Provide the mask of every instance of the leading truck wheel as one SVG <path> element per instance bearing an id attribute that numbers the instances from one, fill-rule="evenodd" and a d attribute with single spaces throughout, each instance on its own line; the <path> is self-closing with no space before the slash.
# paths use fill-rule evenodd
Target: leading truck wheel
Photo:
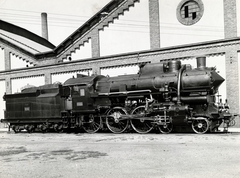
<path id="1" fill-rule="evenodd" d="M 107 112 L 107 116 L 110 116 L 106 118 L 106 124 L 109 130 L 114 133 L 121 133 L 125 131 L 128 127 L 129 123 L 129 121 L 128 119 L 122 120 L 120 120 L 120 118 L 122 115 L 126 115 L 127 113 L 127 112 L 124 108 L 120 107 L 115 107 L 111 109 Z"/>
<path id="2" fill-rule="evenodd" d="M 143 118 L 144 117 L 145 113 L 145 106 L 138 106 L 138 107 L 134 109 L 131 113 L 132 114 L 138 114 L 143 116 L 142 119 L 140 115 L 139 118 L 134 119 L 130 120 L 132 128 L 138 133 L 141 133 L 142 134 L 150 132 L 153 128 L 153 125 L 151 120 L 147 120 Z"/>
<path id="3" fill-rule="evenodd" d="M 206 133 L 209 129 L 209 121 L 205 118 L 201 117 L 197 117 L 199 118 L 194 119 L 192 123 L 192 128 L 194 132 L 198 134 L 202 134 Z"/>
<path id="4" fill-rule="evenodd" d="M 172 123 L 167 123 L 164 125 L 159 125 L 158 128 L 161 133 L 165 134 L 169 133 L 173 130 L 173 126 Z"/>

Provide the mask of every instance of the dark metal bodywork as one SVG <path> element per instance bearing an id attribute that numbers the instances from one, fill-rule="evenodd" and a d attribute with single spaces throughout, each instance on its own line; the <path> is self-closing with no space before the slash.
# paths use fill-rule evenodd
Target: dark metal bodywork
<path id="1" fill-rule="evenodd" d="M 200 58 L 197 60 L 198 66 L 195 70 L 189 65 L 181 65 L 181 61 L 173 61 L 161 63 L 148 63 L 140 66 L 138 74 L 113 77 L 107 77 L 100 75 L 87 76 L 78 74 L 77 78 L 68 79 L 64 84 L 54 84 L 37 87 L 28 88 L 17 94 L 5 95 L 6 107 L 4 122 L 8 122 L 12 125 L 17 125 L 33 123 L 47 123 L 48 126 L 72 128 L 79 127 L 82 123 L 92 124 L 94 118 L 101 118 L 116 117 L 113 124 L 118 124 L 119 121 L 136 119 L 148 120 L 152 123 L 160 126 L 170 122 L 176 128 L 180 126 L 187 126 L 199 119 L 201 120 L 205 119 L 209 123 L 209 129 L 217 129 L 223 121 L 230 122 L 234 116 L 229 113 L 228 107 L 219 109 L 215 97 L 219 87 L 224 80 L 217 72 L 215 68 L 209 68 L 205 66 L 205 58 Z M 106 116 L 114 107 L 121 108 L 125 116 L 117 117 L 119 111 L 110 116 Z M 131 114 L 136 108 L 144 106 L 145 114 L 135 115 Z M 100 121 L 97 125 L 103 125 Z M 201 126 L 202 123 L 196 126 Z"/>
<path id="2" fill-rule="evenodd" d="M 43 122 L 47 121 L 49 122 L 58 120 L 59 122 L 61 118 L 61 110 L 63 110 L 64 109 L 62 104 L 63 102 L 59 92 L 59 87 L 55 85 L 48 85 L 47 88 L 38 88 L 34 89 L 34 88 L 28 90 L 26 89 L 20 93 L 15 94 L 7 95 L 4 96 L 4 100 L 6 101 L 6 106 L 5 117 L 6 121 L 10 122 L 11 123 L 17 123 L 21 122 L 25 123 L 32 122 Z"/>

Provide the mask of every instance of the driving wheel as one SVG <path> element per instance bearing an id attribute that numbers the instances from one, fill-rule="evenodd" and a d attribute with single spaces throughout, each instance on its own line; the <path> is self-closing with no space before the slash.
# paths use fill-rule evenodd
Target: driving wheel
<path id="1" fill-rule="evenodd" d="M 106 124 L 109 130 L 114 133 L 121 133 L 123 132 L 128 128 L 129 124 L 129 120 L 127 119 L 122 120 L 120 119 L 122 115 L 126 115 L 127 113 L 127 112 L 124 108 L 120 107 L 115 107 L 111 109 L 107 112 Z"/>
<path id="2" fill-rule="evenodd" d="M 144 118 L 145 112 L 145 106 L 139 106 L 135 108 L 131 113 L 131 114 L 135 115 L 137 114 L 142 115 L 138 117 L 140 118 L 132 119 L 130 120 L 132 128 L 138 133 L 146 133 L 150 132 L 153 128 L 153 125 L 151 120 L 146 120 L 148 119 Z"/>

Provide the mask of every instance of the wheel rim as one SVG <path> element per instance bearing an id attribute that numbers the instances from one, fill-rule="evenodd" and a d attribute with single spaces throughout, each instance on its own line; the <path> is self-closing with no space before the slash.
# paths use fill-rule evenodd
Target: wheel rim
<path id="1" fill-rule="evenodd" d="M 48 126 L 44 124 L 40 126 L 40 129 L 42 133 L 44 133 L 48 132 Z"/>
<path id="2" fill-rule="evenodd" d="M 20 129 L 18 125 L 14 125 L 13 124 L 12 129 L 15 133 L 19 133 L 20 131 Z"/>
<path id="3" fill-rule="evenodd" d="M 60 122 L 59 124 L 55 124 L 54 126 L 54 130 L 59 133 L 62 133 L 63 131 L 63 126 Z"/>
<path id="4" fill-rule="evenodd" d="M 30 133 L 32 133 L 33 132 L 35 128 L 34 125 L 29 125 L 28 129 L 27 127 L 27 132 Z"/>
<path id="5" fill-rule="evenodd" d="M 209 128 L 209 121 L 205 118 L 199 117 L 201 118 L 196 118 L 192 123 L 192 128 L 195 133 L 202 134 L 207 132 Z"/>
<path id="6" fill-rule="evenodd" d="M 109 130 L 114 133 L 121 133 L 125 131 L 128 127 L 129 123 L 129 120 L 127 119 L 123 120 L 119 120 L 122 115 L 126 115 L 127 113 L 127 112 L 124 108 L 120 107 L 116 107 L 112 109 L 107 112 L 107 116 L 110 116 L 106 118 L 106 124 Z"/>
<path id="7" fill-rule="evenodd" d="M 82 124 L 83 129 L 88 133 L 94 133 L 98 131 L 101 127 L 102 123 L 102 121 L 100 117 L 95 117 L 92 115 L 84 117 Z"/>
<path id="8" fill-rule="evenodd" d="M 165 125 L 159 125 L 158 127 L 160 132 L 164 134 L 169 133 L 172 131 L 173 127 L 172 123 L 168 123 Z"/>
<path id="9" fill-rule="evenodd" d="M 138 118 L 140 119 L 134 119 L 130 120 L 132 128 L 138 133 L 146 133 L 150 132 L 153 128 L 153 126 L 152 121 L 143 119 Z M 136 108 L 132 111 L 131 115 L 132 114 L 139 114 L 143 115 L 145 112 L 145 106 L 140 106 Z"/>

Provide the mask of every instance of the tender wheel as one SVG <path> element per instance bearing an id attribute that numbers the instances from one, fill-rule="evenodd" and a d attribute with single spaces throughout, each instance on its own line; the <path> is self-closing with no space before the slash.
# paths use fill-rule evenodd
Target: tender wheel
<path id="1" fill-rule="evenodd" d="M 38 127 L 41 132 L 44 133 L 48 132 L 48 126 L 45 124 L 40 124 Z"/>
<path id="2" fill-rule="evenodd" d="M 140 133 L 146 133 L 150 132 L 153 128 L 153 126 L 152 121 L 148 120 L 145 120 L 144 118 L 140 118 L 138 119 L 134 119 L 130 120 L 132 128 L 137 132 Z M 145 113 L 145 106 L 140 106 L 136 108 L 130 113 L 133 114 L 139 114 L 144 115 Z"/>
<path id="3" fill-rule="evenodd" d="M 21 132 L 21 130 L 19 126 L 18 125 L 14 125 L 13 124 L 12 129 L 15 133 L 17 133 Z"/>
<path id="4" fill-rule="evenodd" d="M 28 125 L 26 129 L 28 133 L 30 133 L 34 132 L 35 128 L 34 125 Z"/>
<path id="5" fill-rule="evenodd" d="M 122 115 L 126 115 L 127 113 L 127 112 L 124 108 L 120 107 L 116 107 L 112 109 L 107 112 L 107 116 L 111 116 L 106 118 L 106 124 L 109 130 L 114 133 L 121 133 L 125 131 L 128 127 L 129 124 L 129 120 L 127 119 L 123 120 L 119 120 Z"/>
<path id="6" fill-rule="evenodd" d="M 54 126 L 54 130 L 59 133 L 62 133 L 63 131 L 63 126 L 60 122 L 59 124 L 55 124 Z"/>
<path id="7" fill-rule="evenodd" d="M 94 133 L 98 131 L 101 127 L 102 123 L 102 121 L 100 117 L 95 117 L 92 115 L 88 115 L 90 116 L 86 116 L 83 118 L 82 125 L 83 129 L 88 133 Z"/>
<path id="8" fill-rule="evenodd" d="M 160 132 L 164 134 L 169 133 L 172 131 L 173 127 L 172 123 L 168 123 L 165 125 L 159 125 L 158 128 Z"/>
<path id="9" fill-rule="evenodd" d="M 192 124 L 192 128 L 195 133 L 202 134 L 206 133 L 209 129 L 209 122 L 206 118 L 200 117 L 196 118 L 195 120 L 193 120 Z"/>

